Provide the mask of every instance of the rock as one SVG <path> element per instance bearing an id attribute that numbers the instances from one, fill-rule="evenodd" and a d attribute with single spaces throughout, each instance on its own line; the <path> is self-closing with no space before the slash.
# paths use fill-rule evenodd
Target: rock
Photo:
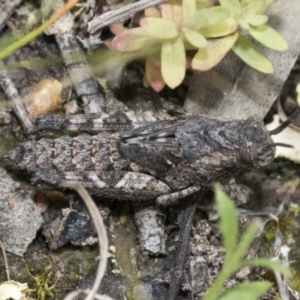
<path id="1" fill-rule="evenodd" d="M 28 246 L 35 237 L 37 232 L 41 226 L 43 222 L 40 209 L 36 207 L 32 199 L 19 188 L 19 184 L 12 180 L 11 178 L 4 169 L 0 168 L 0 225 L 1 239 L 6 250 L 7 251 L 19 256 L 23 256 L 26 251 Z"/>

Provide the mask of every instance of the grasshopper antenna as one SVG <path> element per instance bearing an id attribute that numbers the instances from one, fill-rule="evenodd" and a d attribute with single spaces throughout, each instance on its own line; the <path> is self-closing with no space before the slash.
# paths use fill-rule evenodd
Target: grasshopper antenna
<path id="1" fill-rule="evenodd" d="M 294 148 L 294 146 L 289 144 L 281 143 L 274 143 L 274 146 L 276 146 L 288 148 Z"/>
<path id="2" fill-rule="evenodd" d="M 273 146 L 277 147 L 277 146 L 281 147 L 290 148 L 294 148 L 294 146 L 289 144 L 283 143 L 272 143 L 267 146 L 268 147 L 275 147 Z"/>
<path id="3" fill-rule="evenodd" d="M 281 124 L 281 125 L 274 129 L 269 131 L 270 133 L 270 135 L 276 135 L 283 131 L 286 127 L 287 127 L 299 116 L 300 112 L 300 107 L 297 107 L 294 111 L 288 118 L 288 119 Z"/>

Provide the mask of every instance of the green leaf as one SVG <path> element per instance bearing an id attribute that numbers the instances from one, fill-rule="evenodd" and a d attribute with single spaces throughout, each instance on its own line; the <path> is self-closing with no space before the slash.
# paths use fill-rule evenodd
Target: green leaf
<path id="1" fill-rule="evenodd" d="M 243 35 L 239 35 L 239 36 L 236 42 L 232 48 L 235 54 L 239 57 L 246 63 L 253 68 L 261 72 L 270 74 L 274 72 L 274 70 L 272 64 L 266 56 L 251 42 L 245 37 Z"/>
<path id="2" fill-rule="evenodd" d="M 203 9 L 204 8 L 208 8 L 213 6 L 209 0 L 196 0 L 196 4 L 197 10 Z"/>
<path id="3" fill-rule="evenodd" d="M 275 1 L 273 0 L 251 0 L 248 6 L 248 10 L 249 14 L 260 14 L 262 13 L 269 8 L 269 6 Z"/>
<path id="4" fill-rule="evenodd" d="M 177 38 L 170 40 L 164 42 L 162 46 L 161 57 L 161 66 L 162 76 L 166 84 L 172 89 L 176 87 L 183 81 L 185 74 L 186 62 L 186 58 L 184 45 L 182 40 L 178 36 Z"/>
<path id="5" fill-rule="evenodd" d="M 196 13 L 194 15 L 191 20 L 191 28 L 195 30 L 199 29 L 203 27 L 208 26 L 208 22 L 207 17 L 204 12 L 206 10 L 199 10 L 201 11 L 196 11 Z"/>
<path id="6" fill-rule="evenodd" d="M 243 6 L 250 4 L 248 3 L 252 1 L 250 0 L 241 0 L 242 7 Z"/>
<path id="7" fill-rule="evenodd" d="M 230 14 L 228 9 L 222 6 L 215 6 L 208 9 L 208 16 L 207 16 L 209 25 L 213 25 L 216 24 L 230 17 Z"/>
<path id="8" fill-rule="evenodd" d="M 251 0 L 254 2 L 261 3 L 261 5 L 255 10 L 254 14 L 260 14 L 262 13 L 269 8 L 274 1 L 275 0 L 263 0 L 265 1 L 257 0 Z"/>
<path id="9" fill-rule="evenodd" d="M 229 10 L 232 17 L 236 15 L 240 15 L 242 11 L 242 7 L 241 4 L 239 0 L 219 0 L 219 2 L 221 5 Z"/>
<path id="10" fill-rule="evenodd" d="M 277 31 L 270 27 L 266 25 L 264 25 L 257 27 L 252 27 L 252 25 L 249 29 L 249 34 L 255 39 L 265 46 L 271 49 L 279 51 L 284 51 L 288 49 L 288 45 L 286 42 Z"/>
<path id="11" fill-rule="evenodd" d="M 257 258 L 255 259 L 251 259 L 242 261 L 241 263 L 241 267 L 250 266 L 258 267 L 262 267 L 267 268 L 273 271 L 277 271 L 286 276 L 291 277 L 292 275 L 291 271 L 290 270 L 287 266 L 284 266 L 281 262 L 277 261 L 273 261 L 269 259 L 265 258 Z"/>
<path id="12" fill-rule="evenodd" d="M 240 18 L 241 19 L 238 19 L 239 26 L 244 29 L 248 31 L 250 27 L 249 23 L 245 20 Z"/>
<path id="13" fill-rule="evenodd" d="M 196 11 L 196 4 L 195 0 L 183 0 L 182 3 L 182 21 L 184 25 L 189 23 L 191 20 Z"/>
<path id="14" fill-rule="evenodd" d="M 246 20 L 250 25 L 255 26 L 260 26 L 266 24 L 268 20 L 268 16 L 264 15 L 253 15 L 246 18 Z"/>
<path id="15" fill-rule="evenodd" d="M 143 28 L 139 27 L 138 27 L 128 30 L 127 30 L 118 35 L 111 41 L 110 46 L 115 50 L 126 52 L 139 50 L 149 46 L 155 42 L 155 40 L 150 36 L 147 33 Z"/>
<path id="16" fill-rule="evenodd" d="M 232 33 L 238 29 L 238 23 L 235 19 L 231 18 L 228 18 L 223 21 L 216 24 L 201 28 L 200 31 L 206 38 L 213 38 L 222 37 L 228 35 Z"/>
<path id="17" fill-rule="evenodd" d="M 225 193 L 220 187 L 216 185 L 215 188 L 215 194 L 217 205 L 217 210 L 220 217 L 220 227 L 222 234 L 223 238 L 223 242 L 226 249 L 226 257 L 230 257 L 233 253 L 235 249 L 237 244 L 238 230 L 238 223 L 235 208 L 233 203 Z"/>
<path id="18" fill-rule="evenodd" d="M 161 66 L 159 57 L 153 56 L 151 56 L 146 59 L 145 70 L 145 74 L 147 81 L 150 85 L 156 92 L 160 92 L 164 87 L 165 83 L 162 77 L 161 70 Z"/>
<path id="19" fill-rule="evenodd" d="M 218 296 L 218 300 L 241 300 L 239 299 L 248 300 L 256 300 L 258 299 L 271 288 L 272 284 L 271 282 L 265 281 L 254 281 L 252 282 L 244 282 L 239 285 L 234 287 L 227 290 L 219 297 Z"/>
<path id="20" fill-rule="evenodd" d="M 199 28 L 210 25 L 214 25 L 230 17 L 230 14 L 227 8 L 220 6 L 216 6 L 206 9 L 197 10 L 194 16 L 193 19 L 194 28 Z"/>
<path id="21" fill-rule="evenodd" d="M 252 242 L 259 231 L 261 226 L 260 222 L 256 221 L 253 221 L 244 233 L 241 239 L 241 241 L 236 250 L 234 255 L 235 257 L 235 259 L 239 260 L 243 258 L 247 253 L 249 249 Z"/>
<path id="22" fill-rule="evenodd" d="M 252 0 L 248 1 L 243 1 L 241 2 L 242 6 L 242 13 L 243 17 L 246 18 L 250 16 L 256 15 L 259 10 L 263 7 L 263 2 L 265 1 L 259 0 Z"/>
<path id="23" fill-rule="evenodd" d="M 192 68 L 202 71 L 205 71 L 210 69 L 219 63 L 223 59 L 226 54 L 232 47 L 236 41 L 238 37 L 238 32 L 227 36 L 223 38 L 210 40 L 208 41 L 208 45 L 206 49 L 201 49 L 197 52 L 192 61 Z"/>
<path id="24" fill-rule="evenodd" d="M 197 48 L 203 48 L 207 46 L 207 41 L 203 36 L 203 35 L 196 31 L 186 28 L 182 28 L 182 32 L 183 32 L 185 37 L 188 41 L 191 44 Z"/>
<path id="25" fill-rule="evenodd" d="M 238 0 L 219 0 L 219 2 L 220 4 L 228 9 L 233 9 L 239 7 L 241 7 L 240 1 Z"/>
<path id="26" fill-rule="evenodd" d="M 173 12 L 173 6 L 170 4 L 161 4 L 160 8 L 161 10 L 162 18 L 168 20 L 174 21 Z"/>
<path id="27" fill-rule="evenodd" d="M 147 18 L 143 18 L 140 22 L 141 27 L 151 36 L 155 38 L 162 39 L 168 39 L 176 37 L 178 34 L 178 30 L 176 24 L 172 21 L 160 18 L 146 17 Z"/>
<path id="28" fill-rule="evenodd" d="M 169 20 L 174 22 L 176 25 L 180 26 L 182 22 L 182 8 L 180 4 L 179 6 L 179 1 L 176 5 L 176 3 L 168 4 L 163 4 L 160 6 L 163 19 Z"/>

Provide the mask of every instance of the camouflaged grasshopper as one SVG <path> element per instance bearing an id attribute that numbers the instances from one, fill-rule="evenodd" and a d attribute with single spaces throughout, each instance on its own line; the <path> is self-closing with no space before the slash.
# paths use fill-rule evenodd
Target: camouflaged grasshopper
<path id="1" fill-rule="evenodd" d="M 260 169 L 272 162 L 274 158 L 276 145 L 270 136 L 276 132 L 267 132 L 261 119 L 251 118 L 244 120 L 233 120 L 201 115 L 191 115 L 166 103 L 160 112 L 147 111 L 137 112 L 127 109 L 121 105 L 108 113 L 85 115 L 71 115 L 66 117 L 57 115 L 42 115 L 37 118 L 36 122 L 38 129 L 43 130 L 83 131 L 91 133 L 79 135 L 75 137 L 63 136 L 56 139 L 43 138 L 38 141 L 29 141 L 20 145 L 4 156 L 4 160 L 17 168 L 26 170 L 33 174 L 33 183 L 44 182 L 62 187 L 72 188 L 74 183 L 79 182 L 92 194 L 109 198 L 130 200 L 134 199 L 143 200 L 153 200 L 162 205 L 168 204 L 209 186 L 221 176 L 233 176 L 237 171 Z"/>

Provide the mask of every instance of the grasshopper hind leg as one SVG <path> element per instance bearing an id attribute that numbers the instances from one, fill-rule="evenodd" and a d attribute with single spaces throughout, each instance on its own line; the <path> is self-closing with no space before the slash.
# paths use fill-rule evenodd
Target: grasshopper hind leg
<path id="1" fill-rule="evenodd" d="M 128 200 L 132 200 L 136 199 L 141 200 L 153 200 L 162 195 L 170 193 L 170 189 L 168 185 L 152 176 L 140 173 L 123 171 L 123 172 L 110 171 L 100 172 L 95 171 L 67 172 L 58 171 L 54 169 L 44 169 L 36 172 L 33 179 L 34 183 L 40 182 L 44 182 L 64 188 L 68 188 L 73 189 L 76 183 L 80 183 L 92 194 L 103 197 L 113 199 Z"/>

